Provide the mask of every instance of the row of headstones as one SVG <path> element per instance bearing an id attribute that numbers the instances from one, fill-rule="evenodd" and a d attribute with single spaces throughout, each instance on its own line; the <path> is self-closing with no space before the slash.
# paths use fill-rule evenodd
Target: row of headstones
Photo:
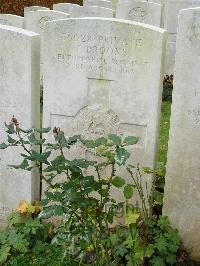
<path id="1" fill-rule="evenodd" d="M 169 38 L 167 44 L 165 63 L 164 74 L 174 74 L 174 66 L 176 46 L 177 22 L 178 14 L 181 9 L 200 6 L 200 0 L 154 0 L 150 1 L 132 0 L 85 0 L 82 6 L 76 4 L 66 3 L 61 3 L 53 5 L 53 11 L 45 7 L 36 6 L 26 7 L 24 11 L 25 18 L 8 14 L 0 14 L 0 24 L 4 24 L 27 29 L 40 33 L 44 30 L 46 21 L 58 19 L 63 19 L 67 16 L 72 17 L 105 17 L 110 18 L 115 17 L 119 19 L 124 19 L 148 24 L 160 27 L 164 27 L 169 33 Z M 43 12 L 32 13 L 28 11 L 35 11 L 37 10 L 43 10 Z"/>
<path id="2" fill-rule="evenodd" d="M 45 46 L 43 53 L 44 73 L 44 106 L 43 127 L 49 127 L 59 126 L 67 136 L 80 133 L 86 137 L 93 138 L 109 133 L 115 133 L 125 135 L 135 135 L 140 137 L 140 141 L 131 151 L 131 162 L 139 163 L 143 166 L 154 168 L 156 159 L 162 88 L 163 63 L 167 38 L 165 30 L 142 24 L 125 21 L 93 18 L 74 19 L 50 21 L 43 35 Z M 181 11 L 180 17 L 177 44 L 176 64 L 167 171 L 164 206 L 164 213 L 168 214 L 173 225 L 178 228 L 183 238 L 184 244 L 194 259 L 200 259 L 200 227 L 199 156 L 200 144 L 199 139 L 200 111 L 199 102 L 200 98 L 198 69 L 200 64 L 199 46 L 200 42 L 200 8 Z M 0 125 L 0 139 L 4 140 L 6 135 L 2 124 L 14 115 L 20 122 L 22 128 L 39 127 L 40 115 L 40 35 L 35 33 L 8 26 L 0 26 Z M 5 165 L 18 163 L 20 158 L 16 155 L 21 151 L 14 149 L 0 151 L 0 223 L 4 222 L 6 214 L 16 207 L 20 199 L 31 201 L 39 199 L 40 182 L 36 172 L 29 173 L 7 169 Z"/>

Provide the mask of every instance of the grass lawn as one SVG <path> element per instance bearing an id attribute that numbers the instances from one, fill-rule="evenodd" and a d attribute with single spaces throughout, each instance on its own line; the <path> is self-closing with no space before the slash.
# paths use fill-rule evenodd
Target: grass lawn
<path id="1" fill-rule="evenodd" d="M 159 144 L 157 160 L 157 162 L 163 164 L 161 165 L 165 165 L 167 160 L 167 152 L 168 146 L 169 130 L 170 122 L 171 106 L 171 102 L 167 101 L 164 101 L 162 104 L 162 111 L 160 125 Z"/>

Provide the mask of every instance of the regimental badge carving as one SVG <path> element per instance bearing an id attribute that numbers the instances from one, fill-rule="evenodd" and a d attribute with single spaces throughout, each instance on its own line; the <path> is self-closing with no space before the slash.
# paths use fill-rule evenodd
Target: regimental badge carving
<path id="1" fill-rule="evenodd" d="M 50 17 L 46 16 L 44 17 L 43 17 L 39 20 L 38 25 L 39 28 L 43 31 L 45 31 L 47 27 L 47 22 L 52 20 Z"/>
<path id="2" fill-rule="evenodd" d="M 75 116 L 61 116 L 53 114 L 51 114 L 51 127 L 58 126 L 65 132 L 66 136 L 70 136 L 74 134 L 79 134 L 88 139 L 94 138 L 94 139 L 110 133 L 117 133 L 119 129 L 120 122 L 119 118 L 111 109 L 107 110 L 98 110 L 94 108 L 89 107 L 85 107 L 79 111 Z M 56 124 L 57 121 L 59 121 L 59 125 Z"/>
<path id="3" fill-rule="evenodd" d="M 146 11 L 141 7 L 136 7 L 132 9 L 131 9 L 128 15 L 130 20 L 134 20 L 140 22 L 145 22 L 146 20 Z"/>

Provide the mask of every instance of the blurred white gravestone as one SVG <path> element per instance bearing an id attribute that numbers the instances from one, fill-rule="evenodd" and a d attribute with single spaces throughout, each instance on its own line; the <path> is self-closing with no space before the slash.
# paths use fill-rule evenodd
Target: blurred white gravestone
<path id="1" fill-rule="evenodd" d="M 78 5 L 79 4 L 63 3 L 57 3 L 59 4 L 54 4 L 53 6 L 53 10 L 66 13 L 70 15 L 70 17 L 80 17 L 82 13 L 81 10 L 82 12 L 82 6 Z"/>
<path id="2" fill-rule="evenodd" d="M 122 0 L 118 2 L 116 13 L 116 18 L 120 19 L 124 19 L 134 21 L 148 24 L 160 27 L 161 24 L 162 6 L 158 4 L 145 1 L 139 1 L 125 0 L 127 1 Z"/>
<path id="3" fill-rule="evenodd" d="M 88 17 L 102 17 L 113 18 L 114 14 L 114 10 L 112 9 L 105 8 L 96 6 L 84 6 L 83 9 L 83 16 Z"/>
<path id="4" fill-rule="evenodd" d="M 97 6 L 107 8 L 112 9 L 113 5 L 111 1 L 107 0 L 83 0 L 83 6 Z"/>
<path id="5" fill-rule="evenodd" d="M 20 28 L 24 28 L 24 17 L 14 15 L 10 14 L 0 14 L 0 25 L 4 25 L 16 27 Z"/>
<path id="6" fill-rule="evenodd" d="M 174 72 L 175 57 L 176 47 L 176 42 L 168 42 L 167 45 L 166 52 L 165 65 L 165 69 L 164 74 L 166 75 L 170 75 L 172 74 L 173 76 Z"/>
<path id="7" fill-rule="evenodd" d="M 30 7 L 25 7 L 24 10 L 24 16 L 25 16 L 27 12 L 41 10 L 49 10 L 51 9 L 46 7 L 40 6 L 28 6 Z"/>
<path id="8" fill-rule="evenodd" d="M 25 25 L 26 29 L 37 33 L 41 34 L 41 49 L 40 47 L 41 53 L 40 61 L 41 63 L 41 83 L 42 85 L 43 69 L 43 51 L 45 48 L 44 42 L 43 41 L 43 37 L 42 33 L 45 31 L 47 24 L 48 21 L 56 20 L 61 19 L 65 19 L 69 18 L 69 14 L 63 13 L 57 11 L 49 10 L 38 10 L 36 11 L 31 11 L 26 13 L 25 18 Z"/>
<path id="9" fill-rule="evenodd" d="M 163 17 L 164 23 L 164 27 L 169 33 L 168 42 L 168 51 L 166 55 L 166 61 L 165 73 L 169 75 L 174 73 L 173 72 L 174 68 L 175 55 L 174 51 L 176 47 L 177 26 L 178 22 L 178 15 L 180 10 L 195 7 L 200 7 L 200 0 L 166 0 L 164 3 L 164 13 Z M 168 55 L 171 57 L 167 57 Z"/>
<path id="10" fill-rule="evenodd" d="M 40 72 L 39 65 L 40 59 L 39 55 L 40 45 L 40 39 L 38 34 L 13 27 L 0 25 L 0 95 L 0 136 L 1 142 L 6 141 L 7 137 L 4 128 L 4 124 L 5 122 L 9 123 L 14 115 L 18 120 L 22 128 L 28 129 L 32 127 L 39 127 L 40 115 L 40 89 L 39 78 Z M 18 206 L 20 200 L 26 200 L 30 202 L 34 200 L 39 200 L 40 194 L 40 179 L 36 172 L 33 173 L 21 170 L 16 170 L 8 169 L 6 165 L 17 164 L 21 163 L 22 159 L 20 155 L 21 150 L 16 147 L 4 150 L 0 150 L 0 227 L 4 226 L 7 215 Z"/>
<path id="11" fill-rule="evenodd" d="M 44 55 L 45 60 L 44 71 L 44 109 L 43 126 L 56 126 L 61 128 L 67 136 L 79 133 L 87 138 L 96 138 L 109 133 L 115 133 L 125 136 L 134 135 L 141 138 L 138 144 L 130 149 L 132 163 L 137 162 L 144 166 L 154 167 L 159 125 L 159 118 L 162 90 L 162 72 L 163 56 L 165 52 L 166 32 L 162 29 L 152 27 L 147 25 L 113 19 L 93 18 L 83 18 L 79 19 L 70 19 L 63 21 L 55 21 L 48 23 L 48 28 L 44 35 L 46 47 Z"/>
<path id="12" fill-rule="evenodd" d="M 169 216 L 172 225 L 178 229 L 183 241 L 185 247 L 193 259 L 200 261 L 200 189 L 200 108 L 200 78 L 199 74 L 200 64 L 200 8 L 181 10 L 179 18 L 179 23 L 177 39 L 177 46 L 175 64 L 175 78 L 174 83 L 173 98 L 168 151 L 168 157 L 165 183 L 164 204 L 163 213 Z"/>

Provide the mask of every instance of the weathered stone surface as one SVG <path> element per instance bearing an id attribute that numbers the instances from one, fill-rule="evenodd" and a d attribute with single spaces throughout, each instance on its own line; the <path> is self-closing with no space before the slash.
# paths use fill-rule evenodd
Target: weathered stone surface
<path id="1" fill-rule="evenodd" d="M 169 33 L 173 35 L 177 33 L 178 15 L 180 10 L 183 9 L 200 6 L 200 0 L 178 0 L 180 1 L 174 0 L 166 0 L 165 4 L 164 21 L 164 27 Z M 172 40 L 173 36 L 172 38 L 171 36 L 171 42 Z"/>
<path id="2" fill-rule="evenodd" d="M 200 134 L 200 78 L 199 74 L 200 64 L 200 8 L 195 8 L 181 11 L 180 16 L 177 39 L 177 46 L 175 66 L 175 75 L 173 97 L 170 132 L 166 178 L 164 204 L 164 208 L 163 213 L 168 215 L 173 226 L 177 228 L 182 237 L 183 243 L 187 250 L 193 258 L 200 261 L 200 189 Z"/>
<path id="3" fill-rule="evenodd" d="M 23 17 L 10 14 L 0 14 L 0 24 L 2 25 L 6 25 L 15 27 L 24 28 L 24 19 Z"/>
<path id="4" fill-rule="evenodd" d="M 161 23 L 162 6 L 158 4 L 145 1 L 135 1 L 129 0 L 123 1 L 125 0 L 120 0 L 118 3 L 116 13 L 116 18 L 129 20 L 148 24 L 160 27 Z"/>
<path id="5" fill-rule="evenodd" d="M 168 42 L 167 45 L 166 51 L 165 68 L 165 75 L 169 75 L 174 74 L 174 70 L 175 58 L 176 46 L 176 42 Z"/>
<path id="6" fill-rule="evenodd" d="M 141 138 L 138 144 L 131 148 L 131 163 L 139 162 L 143 166 L 154 167 L 158 137 L 159 119 L 162 89 L 162 63 L 166 38 L 166 34 L 164 30 L 137 23 L 112 19 L 82 18 L 48 23 L 48 28 L 44 35 L 45 40 L 44 91 L 44 115 L 43 122 L 44 126 L 59 126 L 67 136 L 79 133 L 89 138 L 96 138 L 109 133 L 115 133 L 123 135 L 135 135 Z"/>
<path id="7" fill-rule="evenodd" d="M 42 34 L 45 30 L 47 26 L 47 22 L 49 21 L 61 19 L 65 19 L 69 18 L 70 15 L 69 14 L 56 11 L 48 10 L 38 10 L 36 11 L 31 11 L 26 13 L 25 18 L 25 28 L 28 30 L 41 34 L 41 55 L 40 59 L 41 63 L 41 68 L 40 72 L 41 80 L 41 84 L 42 86 L 43 72 L 43 51 L 45 48 L 45 46 L 43 40 L 43 36 Z"/>
<path id="8" fill-rule="evenodd" d="M 62 12 L 55 11 L 51 10 L 38 10 L 36 11 L 32 11 L 28 12 L 25 16 L 25 21 L 26 29 L 27 29 L 40 34 L 45 31 L 47 26 L 47 22 L 54 20 L 64 19 L 68 19 L 70 15 L 66 13 Z"/>
<path id="9" fill-rule="evenodd" d="M 107 8 L 112 9 L 112 2 L 108 0 L 83 0 L 83 6 L 97 6 Z"/>
<path id="10" fill-rule="evenodd" d="M 65 3 L 57 3 L 59 4 L 54 4 L 53 6 L 53 10 L 66 13 L 70 14 L 70 17 L 80 17 L 82 13 L 82 8 L 81 6 L 77 4 Z"/>
<path id="11" fill-rule="evenodd" d="M 114 10 L 112 9 L 105 8 L 96 6 L 84 6 L 83 9 L 83 16 L 88 17 L 102 17 L 113 18 L 114 14 Z"/>
<path id="12" fill-rule="evenodd" d="M 28 6 L 30 7 L 25 7 L 24 10 L 24 16 L 25 16 L 27 12 L 41 10 L 49 10 L 51 9 L 46 7 L 40 6 Z"/>
<path id="13" fill-rule="evenodd" d="M 40 104 L 39 69 L 39 40 L 39 35 L 35 33 L 12 27 L 0 25 L 0 109 L 0 138 L 1 142 L 6 141 L 7 135 L 4 130 L 4 124 L 5 122 L 9 123 L 14 115 L 20 123 L 20 126 L 27 129 L 31 127 L 39 127 L 40 116 L 40 112 L 39 108 Z M 7 168 L 7 165 L 21 163 L 22 159 L 19 154 L 20 154 L 21 150 L 14 148 L 4 150 L 0 150 L 0 227 L 4 225 L 6 216 L 14 209 L 18 206 L 20 200 L 24 199 L 28 201 L 37 200 L 39 199 L 40 189 L 40 180 L 36 173 L 32 173 L 21 170 L 12 170 Z"/>

